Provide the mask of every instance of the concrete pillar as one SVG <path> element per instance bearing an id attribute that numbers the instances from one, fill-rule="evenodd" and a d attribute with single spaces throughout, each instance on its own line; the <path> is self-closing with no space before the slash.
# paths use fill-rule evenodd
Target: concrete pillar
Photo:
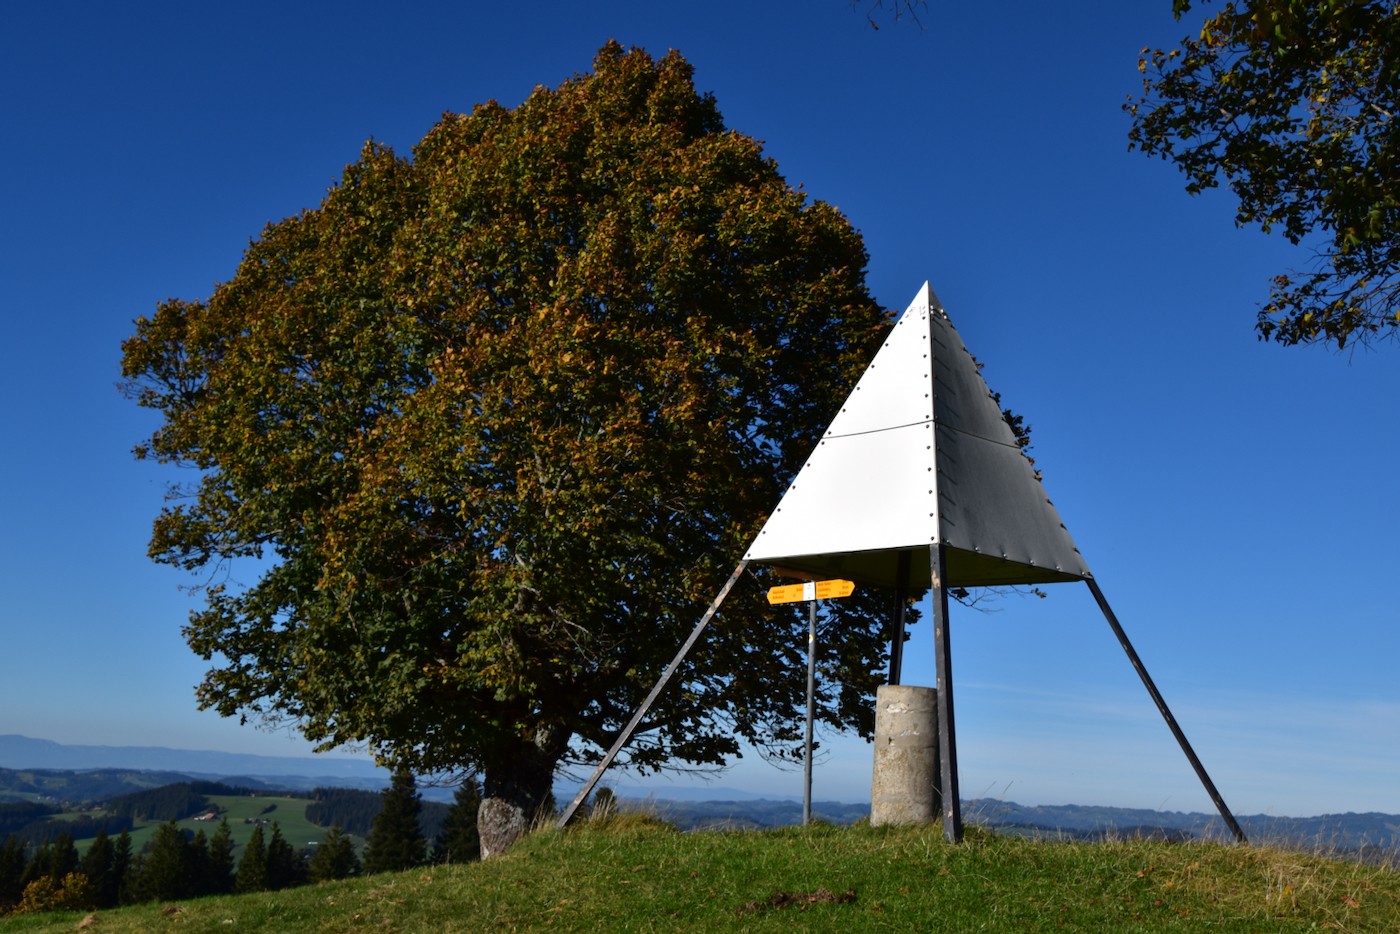
<path id="1" fill-rule="evenodd" d="M 884 685 L 877 688 L 871 814 L 871 825 L 914 823 L 926 825 L 940 818 L 938 794 L 939 770 L 936 701 L 937 693 L 934 688 L 900 685 Z"/>

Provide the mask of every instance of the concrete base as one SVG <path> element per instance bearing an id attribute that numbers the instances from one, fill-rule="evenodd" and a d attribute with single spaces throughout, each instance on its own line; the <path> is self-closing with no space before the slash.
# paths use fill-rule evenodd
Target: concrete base
<path id="1" fill-rule="evenodd" d="M 937 693 L 934 688 L 886 684 L 877 688 L 871 814 L 871 824 L 928 824 L 940 819 L 938 738 L 936 704 Z"/>

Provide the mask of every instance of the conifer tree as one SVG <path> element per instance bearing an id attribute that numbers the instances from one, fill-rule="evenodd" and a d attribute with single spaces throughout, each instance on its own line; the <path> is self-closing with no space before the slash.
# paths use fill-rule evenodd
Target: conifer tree
<path id="1" fill-rule="evenodd" d="M 48 876 L 51 859 L 51 845 L 49 841 L 45 841 L 34 848 L 26 863 L 21 876 L 21 890 L 27 887 L 38 879 Z"/>
<path id="2" fill-rule="evenodd" d="M 235 892 L 243 894 L 267 890 L 267 851 L 262 826 L 255 827 L 239 861 L 234 888 Z"/>
<path id="3" fill-rule="evenodd" d="M 334 824 L 327 835 L 317 848 L 310 862 L 309 870 L 311 879 L 317 882 L 329 881 L 346 878 L 360 874 L 363 869 L 352 838 L 343 831 L 338 824 Z M 474 810 L 471 818 L 475 820 Z"/>
<path id="4" fill-rule="evenodd" d="M 202 828 L 195 832 L 193 838 L 187 841 L 184 865 L 189 895 L 198 896 L 213 894 L 208 888 L 209 878 L 209 859 L 208 838 Z"/>
<path id="5" fill-rule="evenodd" d="M 18 903 L 23 891 L 25 871 L 27 865 L 25 845 L 18 836 L 8 835 L 0 847 L 0 915 Z"/>
<path id="6" fill-rule="evenodd" d="M 114 843 L 104 830 L 99 830 L 80 862 L 81 871 L 88 879 L 91 884 L 96 907 L 103 908 L 113 907 L 117 904 L 118 894 L 118 881 L 115 877 L 114 866 L 116 851 Z"/>
<path id="7" fill-rule="evenodd" d="M 454 800 L 435 843 L 434 862 L 457 863 L 478 860 L 480 856 L 480 840 L 477 822 L 477 816 L 480 799 L 480 790 L 475 778 L 467 778 L 458 788 L 454 795 Z"/>
<path id="8" fill-rule="evenodd" d="M 421 801 L 411 772 L 401 769 L 395 772 L 390 787 L 383 792 L 383 807 L 371 827 L 365 858 L 365 871 L 370 874 L 384 872 L 399 871 L 423 864 L 426 860 L 426 843 L 419 824 Z"/>
<path id="9" fill-rule="evenodd" d="M 224 817 L 210 840 L 204 888 L 209 894 L 226 894 L 233 890 L 235 869 L 234 846 L 228 820 Z"/>
<path id="10" fill-rule="evenodd" d="M 56 837 L 51 848 L 48 869 L 48 875 L 56 881 L 61 883 L 64 878 L 79 869 L 80 863 L 80 856 L 75 845 L 71 834 L 63 833 Z"/>
<path id="11" fill-rule="evenodd" d="M 306 874 L 302 858 L 285 839 L 280 830 L 280 826 L 274 821 L 267 845 L 266 860 L 267 888 L 274 891 L 295 886 L 304 883 Z"/>
<path id="12" fill-rule="evenodd" d="M 112 877 L 109 883 L 111 890 L 116 892 L 118 904 L 130 901 L 130 889 L 131 869 L 133 862 L 132 840 L 129 832 L 124 830 L 117 836 L 112 863 Z"/>
<path id="13" fill-rule="evenodd" d="M 136 900 L 141 902 L 187 898 L 194 893 L 190 871 L 191 856 L 189 843 L 175 821 L 171 820 L 159 826 L 149 845 L 142 855 L 137 876 L 132 887 Z"/>

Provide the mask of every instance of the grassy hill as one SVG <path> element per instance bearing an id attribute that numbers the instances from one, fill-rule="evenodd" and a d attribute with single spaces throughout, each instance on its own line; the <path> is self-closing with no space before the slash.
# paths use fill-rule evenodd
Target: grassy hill
<path id="1" fill-rule="evenodd" d="M 298 851 L 313 843 L 319 843 L 328 832 L 327 828 L 318 827 L 306 820 L 305 815 L 308 799 L 273 795 L 246 796 L 209 795 L 210 805 L 219 809 L 219 818 L 228 818 L 234 844 L 240 848 L 250 839 L 257 821 L 277 822 L 284 839 Z M 154 834 L 161 821 L 141 822 L 131 833 L 133 850 L 139 852 Z M 177 826 L 193 833 L 202 829 L 208 837 L 218 829 L 219 820 L 200 821 L 194 818 L 177 821 Z"/>
<path id="2" fill-rule="evenodd" d="M 451 932 L 512 931 L 842 931 L 1214 931 L 1237 932 L 1325 930 L 1393 932 L 1400 929 L 1400 872 L 1271 848 L 1219 844 L 1136 841 L 1093 843 L 1022 840 L 973 829 L 961 846 L 944 845 L 938 828 L 803 827 L 751 832 L 682 832 L 651 819 L 626 814 L 607 824 L 586 824 L 562 834 L 541 830 L 497 860 L 463 866 L 435 867 L 259 895 L 215 898 L 102 912 L 86 929 L 104 932 L 146 932 L 176 925 L 180 931 Z M 83 919 L 81 912 L 0 918 L 0 933 L 74 931 Z"/>
<path id="3" fill-rule="evenodd" d="M 256 791 L 213 783 L 186 781 L 111 797 L 100 802 L 84 801 L 58 812 L 56 804 L 0 802 L 0 842 L 12 833 L 34 845 L 63 833 L 71 835 L 79 852 L 85 854 L 100 826 L 112 837 L 128 826 L 133 852 L 139 853 L 155 836 L 160 826 L 177 813 L 176 826 L 192 835 L 201 832 L 212 838 L 224 818 L 229 822 L 236 860 L 258 826 L 277 825 L 284 840 L 298 853 L 320 844 L 330 832 L 330 823 L 335 823 L 362 848 L 371 822 L 382 803 L 380 793 L 353 789 L 332 789 L 317 798 L 289 792 Z M 422 801 L 419 825 L 430 842 L 438 835 L 450 808 L 441 802 Z M 313 814 L 310 809 L 319 801 L 320 814 Z M 17 807 L 24 813 L 11 813 Z"/>

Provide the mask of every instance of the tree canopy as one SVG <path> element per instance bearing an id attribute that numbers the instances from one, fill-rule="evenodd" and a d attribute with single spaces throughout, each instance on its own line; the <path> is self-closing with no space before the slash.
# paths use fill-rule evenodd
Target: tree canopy
<path id="1" fill-rule="evenodd" d="M 196 470 L 155 519 L 151 557 L 213 579 L 184 630 L 189 646 L 212 664 L 197 691 L 200 704 L 221 713 L 289 721 L 325 748 L 362 742 L 397 770 L 482 772 L 483 797 L 529 817 L 545 798 L 557 764 L 601 756 L 720 586 L 888 329 L 889 318 L 866 293 L 862 239 L 836 209 L 789 186 L 755 140 L 725 127 L 714 99 L 695 90 L 690 66 L 676 52 L 659 59 L 609 43 L 585 73 L 509 109 L 493 102 L 441 118 L 407 159 L 371 142 L 317 207 L 267 226 L 207 301 L 171 299 L 140 320 L 122 348 L 127 392 L 164 419 L 136 455 Z M 805 704 L 805 624 L 798 608 L 770 609 L 757 586 L 740 587 L 629 750 L 633 766 L 714 765 L 738 751 L 741 738 L 778 754 L 797 750 Z M 868 730 L 888 638 L 882 597 L 843 602 L 824 642 L 819 717 L 831 726 Z M 258 576 L 244 587 L 210 574 L 239 561 Z"/>
<path id="2" fill-rule="evenodd" d="M 850 0 L 851 7 L 862 12 L 870 26 L 876 30 L 880 28 L 878 18 L 888 15 L 889 19 L 896 23 L 906 19 L 922 27 L 920 12 L 926 12 L 927 0 L 891 0 L 887 5 L 886 0 Z"/>
<path id="3" fill-rule="evenodd" d="M 1145 74 L 1143 96 L 1127 105 L 1133 117 L 1130 141 L 1144 152 L 1173 161 L 1187 177 L 1187 190 L 1194 193 L 1225 183 L 1238 199 L 1237 222 L 1280 232 L 1292 242 L 1316 248 L 1316 261 L 1309 270 L 1280 272 L 1257 316 L 1258 335 L 1286 344 L 1370 342 L 1400 334 L 1400 135 L 1394 118 L 1400 99 L 1400 8 L 1388 0 L 1242 0 L 1226 3 L 1204 21 L 1198 36 L 1182 38 L 1178 48 L 1145 50 L 1138 66 Z M 1178 18 L 1191 7 L 1191 0 L 1173 0 Z"/>

